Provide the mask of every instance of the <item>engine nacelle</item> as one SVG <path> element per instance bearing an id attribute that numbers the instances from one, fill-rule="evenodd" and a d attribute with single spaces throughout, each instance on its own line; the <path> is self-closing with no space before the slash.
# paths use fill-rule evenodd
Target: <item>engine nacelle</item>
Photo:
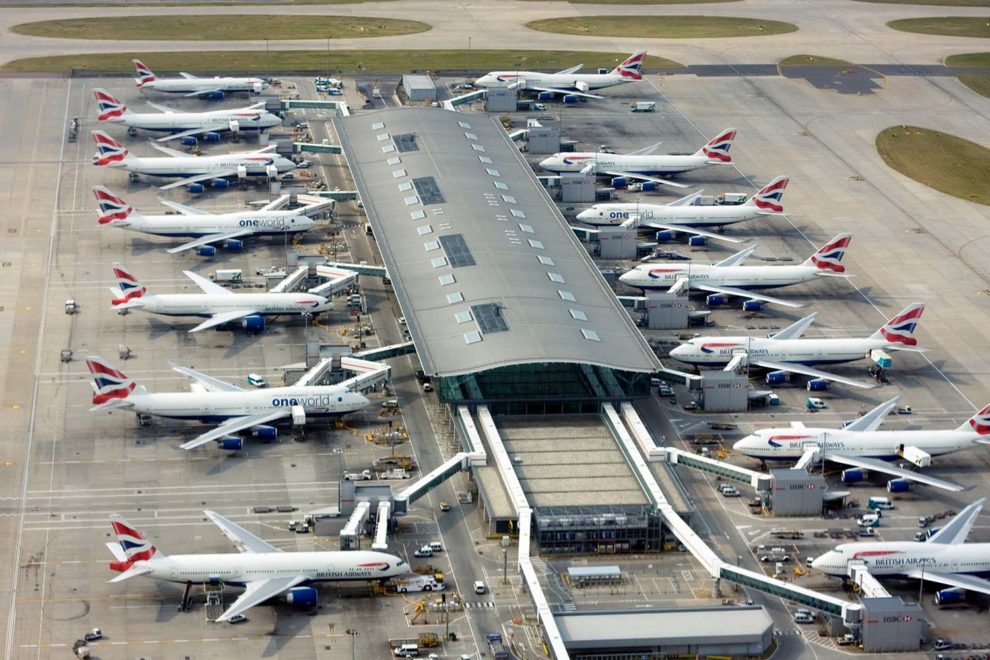
<path id="1" fill-rule="evenodd" d="M 707 241 L 706 237 L 702 236 L 695 235 L 688 238 L 688 245 L 694 247 L 700 247 L 706 245 Z"/>
<path id="2" fill-rule="evenodd" d="M 204 142 L 220 142 L 220 134 L 216 132 L 208 132 L 201 135 Z"/>
<path id="3" fill-rule="evenodd" d="M 199 183 L 194 183 L 186 185 L 187 192 L 194 194 L 199 194 L 204 192 L 205 188 L 203 184 Z"/>
<path id="4" fill-rule="evenodd" d="M 252 428 L 252 435 L 263 440 L 272 440 L 277 439 L 278 431 L 276 427 L 265 425 L 260 425 Z"/>
<path id="5" fill-rule="evenodd" d="M 764 304 L 762 301 L 754 300 L 748 300 L 743 302 L 742 307 L 743 311 L 750 312 L 758 312 L 762 310 Z"/>
<path id="6" fill-rule="evenodd" d="M 243 250 L 244 244 L 242 240 L 236 239 L 228 239 L 222 244 L 226 250 L 235 251 L 239 252 Z"/>
<path id="7" fill-rule="evenodd" d="M 812 392 L 824 391 L 829 389 L 830 385 L 829 381 L 824 379 L 813 379 L 808 381 L 806 387 L 807 391 Z"/>
<path id="8" fill-rule="evenodd" d="M 542 91 L 536 96 L 539 101 L 553 101 L 554 95 L 552 92 Z"/>
<path id="9" fill-rule="evenodd" d="M 611 186 L 616 189 L 623 189 L 627 187 L 629 182 L 628 178 L 624 177 L 614 177 L 611 181 Z"/>
<path id="10" fill-rule="evenodd" d="M 842 471 L 841 476 L 841 481 L 844 483 L 855 483 L 860 482 L 866 479 L 866 475 L 865 471 L 859 468 L 850 468 Z"/>
<path id="11" fill-rule="evenodd" d="M 563 96 L 563 102 L 566 104 L 576 104 L 580 101 L 578 95 L 572 94 L 567 94 Z"/>
<path id="12" fill-rule="evenodd" d="M 937 591 L 935 597 L 935 603 L 940 606 L 960 603 L 964 601 L 965 597 L 965 590 L 960 588 L 949 588 Z"/>
<path id="13" fill-rule="evenodd" d="M 242 328 L 250 332 L 262 332 L 265 328 L 265 320 L 263 316 L 259 315 L 251 315 L 243 318 L 241 321 Z"/>
<path id="14" fill-rule="evenodd" d="M 223 100 L 225 97 L 224 91 L 214 91 L 208 94 L 206 97 L 209 100 Z"/>
<path id="15" fill-rule="evenodd" d="M 675 240 L 675 232 L 668 230 L 664 230 L 660 231 L 657 231 L 655 235 L 655 240 L 661 243 L 665 242 L 669 242 Z"/>
<path id="16" fill-rule="evenodd" d="M 205 245 L 197 247 L 196 251 L 199 256 L 208 257 L 214 257 L 216 254 L 216 247 L 211 245 Z"/>
<path id="17" fill-rule="evenodd" d="M 642 184 L 642 192 L 656 192 L 659 188 L 659 184 L 653 181 L 644 181 Z"/>
<path id="18" fill-rule="evenodd" d="M 786 383 L 789 379 L 789 373 L 784 371 L 771 371 L 766 376 L 766 383 L 770 385 L 778 385 Z"/>
<path id="19" fill-rule="evenodd" d="M 236 133 L 240 131 L 240 122 L 236 120 L 230 120 L 228 124 L 228 128 L 232 133 Z"/>
<path id="20" fill-rule="evenodd" d="M 220 190 L 224 190 L 230 188 L 230 184 L 229 180 L 222 178 L 212 180 L 211 184 L 214 189 Z"/>
<path id="21" fill-rule="evenodd" d="M 912 485 L 910 480 L 901 478 L 897 479 L 888 480 L 887 487 L 888 492 L 893 493 L 897 493 L 908 492 Z"/>
<path id="22" fill-rule="evenodd" d="M 724 304 L 727 302 L 727 297 L 723 294 L 711 294 L 706 297 L 706 304 L 709 306 L 716 306 Z"/>
<path id="23" fill-rule="evenodd" d="M 318 603 L 318 593 L 316 589 L 311 587 L 298 587 L 289 590 L 285 596 L 286 602 L 294 607 L 305 609 L 316 607 Z"/>
<path id="24" fill-rule="evenodd" d="M 234 436 L 226 436 L 218 440 L 218 445 L 220 449 L 231 451 L 238 451 L 243 449 L 244 442 L 242 438 Z"/>
<path id="25" fill-rule="evenodd" d="M 181 144 L 185 146 L 194 146 L 198 144 L 198 139 L 194 136 L 186 136 L 181 139 Z"/>

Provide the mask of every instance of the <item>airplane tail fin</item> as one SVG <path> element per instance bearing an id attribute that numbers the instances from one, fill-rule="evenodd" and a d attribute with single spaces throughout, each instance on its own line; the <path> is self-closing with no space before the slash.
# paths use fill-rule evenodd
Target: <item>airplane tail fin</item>
<path id="1" fill-rule="evenodd" d="M 95 130 L 91 133 L 97 146 L 97 153 L 93 158 L 93 163 L 98 166 L 103 166 L 119 164 L 124 162 L 131 158 L 129 151 L 123 146 L 103 131 Z"/>
<path id="2" fill-rule="evenodd" d="M 621 63 L 610 72 L 612 74 L 617 74 L 623 78 L 631 81 L 636 80 L 642 80 L 641 68 L 646 56 L 646 50 L 636 52 Z"/>
<path id="3" fill-rule="evenodd" d="M 146 287 L 142 285 L 138 279 L 129 272 L 120 264 L 115 264 L 113 268 L 118 285 L 115 294 L 119 294 L 112 301 L 113 307 L 118 308 L 150 295 Z"/>
<path id="4" fill-rule="evenodd" d="M 123 518 L 116 514 L 111 514 L 111 524 L 119 548 L 114 547 L 113 543 L 107 544 L 115 559 L 110 565 L 110 569 L 124 574 L 131 570 L 136 561 L 149 561 L 154 555 L 165 556 L 145 536 L 131 525 Z M 134 572 L 133 576 L 141 573 Z"/>
<path id="5" fill-rule="evenodd" d="M 104 186 L 94 186 L 93 193 L 99 206 L 100 214 L 98 221 L 100 225 L 112 225 L 125 226 L 129 224 L 129 218 L 140 215 L 121 198 Z"/>
<path id="6" fill-rule="evenodd" d="M 990 435 L 990 405 L 987 405 L 956 429 L 958 431 L 969 431 L 974 432 L 982 436 Z"/>
<path id="7" fill-rule="evenodd" d="M 871 336 L 870 339 L 883 339 L 893 348 L 900 346 L 913 347 L 917 345 L 917 340 L 913 335 L 926 306 L 922 303 L 917 302 L 909 305 L 891 319 Z"/>
<path id="8" fill-rule="evenodd" d="M 730 128 L 722 131 L 694 154 L 696 156 L 705 156 L 712 164 L 723 163 L 731 163 L 732 159 L 729 153 L 733 141 L 737 135 L 736 129 Z"/>
<path id="9" fill-rule="evenodd" d="M 156 81 L 156 76 L 151 70 L 138 59 L 134 59 L 133 62 L 138 77 L 135 80 L 136 85 L 139 89 L 148 84 Z"/>
<path id="10" fill-rule="evenodd" d="M 846 249 L 851 242 L 851 234 L 843 233 L 836 236 L 801 264 L 803 266 L 814 266 L 824 273 L 845 273 L 845 267 L 840 263 L 844 256 Z"/>
<path id="11" fill-rule="evenodd" d="M 127 106 L 122 102 L 105 90 L 101 88 L 95 88 L 94 93 L 99 109 L 98 120 L 115 122 L 120 121 L 129 113 Z"/>
<path id="12" fill-rule="evenodd" d="M 775 178 L 747 200 L 746 205 L 756 207 L 761 211 L 768 213 L 783 213 L 782 198 L 789 181 L 788 176 L 778 176 Z"/>
<path id="13" fill-rule="evenodd" d="M 136 383 L 99 356 L 89 356 L 86 360 L 87 366 L 91 374 L 91 385 L 94 391 L 92 401 L 93 405 L 101 405 L 116 400 L 123 400 L 130 396 L 137 388 Z"/>

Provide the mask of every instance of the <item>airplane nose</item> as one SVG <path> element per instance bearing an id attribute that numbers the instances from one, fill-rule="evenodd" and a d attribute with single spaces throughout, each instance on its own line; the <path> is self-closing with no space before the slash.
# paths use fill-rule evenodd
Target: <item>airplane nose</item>
<path id="1" fill-rule="evenodd" d="M 577 214 L 576 219 L 579 220 L 584 221 L 592 219 L 595 215 L 594 207 L 583 211 Z"/>
<path id="2" fill-rule="evenodd" d="M 541 168 L 548 169 L 554 164 L 554 160 L 551 156 L 539 162 L 539 165 Z"/>
<path id="3" fill-rule="evenodd" d="M 635 273 L 634 269 L 626 272 L 619 276 L 618 280 L 624 284 L 629 285 L 634 279 Z"/>
<path id="4" fill-rule="evenodd" d="M 816 570 L 824 571 L 827 560 L 829 552 L 823 555 L 816 558 L 812 561 L 811 567 Z"/>
<path id="5" fill-rule="evenodd" d="M 688 353 L 688 347 L 685 345 L 681 345 L 672 349 L 669 353 L 670 357 L 675 359 L 686 356 Z"/>
<path id="6" fill-rule="evenodd" d="M 754 435 L 749 435 L 735 442 L 731 448 L 735 451 L 743 451 L 749 449 L 753 445 Z"/>

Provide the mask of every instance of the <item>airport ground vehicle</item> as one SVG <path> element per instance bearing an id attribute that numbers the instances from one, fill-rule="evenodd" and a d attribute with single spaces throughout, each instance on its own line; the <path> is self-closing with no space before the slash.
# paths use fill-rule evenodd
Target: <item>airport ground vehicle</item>
<path id="1" fill-rule="evenodd" d="M 483 581 L 478 580 L 474 582 L 473 588 L 475 593 L 480 595 L 487 593 L 487 587 Z"/>

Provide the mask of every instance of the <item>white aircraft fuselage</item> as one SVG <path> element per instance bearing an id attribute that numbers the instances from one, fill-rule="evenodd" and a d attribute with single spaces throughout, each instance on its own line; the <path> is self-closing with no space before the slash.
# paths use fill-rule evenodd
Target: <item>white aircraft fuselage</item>
<path id="1" fill-rule="evenodd" d="M 108 120 L 109 123 L 120 124 L 133 128 L 154 131 L 181 131 L 204 128 L 219 131 L 235 130 L 240 131 L 260 131 L 280 125 L 282 121 L 278 116 L 263 110 L 254 110 L 243 108 L 239 109 L 201 112 L 141 113 L 128 112 L 120 117 Z"/>
<path id="2" fill-rule="evenodd" d="M 115 305 L 115 309 L 138 310 L 166 316 L 211 316 L 226 312 L 250 309 L 263 316 L 286 314 L 316 314 L 333 309 L 333 303 L 324 297 L 303 292 L 297 293 L 268 293 L 225 294 L 205 293 L 162 294 L 146 295 Z"/>
<path id="3" fill-rule="evenodd" d="M 672 206 L 651 204 L 617 203 L 595 205 L 577 215 L 577 219 L 588 224 L 601 226 L 620 225 L 634 217 L 643 223 L 654 222 L 668 224 L 679 224 L 691 227 L 723 226 L 754 219 L 766 215 L 753 205 L 721 205 L 699 206 L 690 205 Z"/>
<path id="4" fill-rule="evenodd" d="M 842 455 L 893 460 L 900 458 L 899 450 L 903 447 L 914 447 L 932 456 L 942 455 L 962 450 L 972 446 L 981 436 L 976 432 L 953 430 L 850 431 L 839 429 L 781 427 L 759 430 L 735 443 L 733 449 L 745 455 L 762 460 L 796 460 L 802 457 L 806 449 L 818 447 L 822 458 L 827 459 L 831 453 Z"/>
<path id="5" fill-rule="evenodd" d="M 702 154 L 696 155 L 640 155 L 612 154 L 597 152 L 579 152 L 575 153 L 557 153 L 539 162 L 540 167 L 550 172 L 580 172 L 590 165 L 595 173 L 604 173 L 608 171 L 620 171 L 634 174 L 651 175 L 673 174 L 686 172 L 717 164 L 726 164 L 721 161 L 712 159 Z"/>
<path id="6" fill-rule="evenodd" d="M 856 338 L 783 339 L 753 337 L 713 337 L 696 337 L 672 350 L 669 356 L 684 363 L 702 366 L 723 366 L 728 364 L 737 352 L 746 352 L 751 358 L 771 361 L 806 365 L 829 364 L 838 364 L 865 359 L 871 350 L 889 347 L 890 343 L 886 339 Z"/>
<path id="7" fill-rule="evenodd" d="M 241 167 L 245 176 L 264 176 L 269 174 L 269 167 L 274 167 L 276 173 L 280 174 L 295 169 L 296 165 L 290 160 L 274 154 L 226 154 L 228 155 L 206 156 L 143 157 L 131 156 L 123 160 L 109 163 L 109 167 L 119 167 L 135 173 L 149 176 L 172 177 L 188 177 L 216 173 L 220 176 L 228 176 L 233 171 L 238 172 Z"/>
<path id="8" fill-rule="evenodd" d="M 223 421 L 232 418 L 288 410 L 295 406 L 302 406 L 307 416 L 322 417 L 335 417 L 362 409 L 370 403 L 363 395 L 349 391 L 339 386 L 290 386 L 277 388 L 237 391 L 203 391 L 201 387 L 189 392 L 153 393 L 135 391 L 126 398 L 133 411 L 168 418 L 199 420 L 205 422 Z"/>
<path id="9" fill-rule="evenodd" d="M 218 91 L 225 92 L 259 92 L 267 88 L 267 83 L 260 78 L 248 77 L 224 77 L 204 78 L 193 77 L 189 78 L 179 78 L 157 79 L 142 84 L 140 88 L 166 93 L 187 93 Z"/>
<path id="10" fill-rule="evenodd" d="M 753 290 L 783 287 L 806 282 L 818 278 L 821 270 L 815 266 L 733 266 L 691 265 L 680 263 L 654 263 L 640 265 L 620 276 L 619 280 L 626 285 L 642 289 L 668 289 L 676 283 L 678 279 L 689 278 L 691 281 L 716 286 Z"/>
<path id="11" fill-rule="evenodd" d="M 151 571 L 143 575 L 157 580 L 179 583 L 203 583 L 215 580 L 238 586 L 253 581 L 306 576 L 309 582 L 360 580 L 382 580 L 410 573 L 408 564 L 400 558 L 390 554 L 372 551 L 324 551 L 311 552 L 227 553 L 165 556 L 156 556 L 151 559 L 134 562 L 134 567 L 150 567 Z"/>
<path id="12" fill-rule="evenodd" d="M 573 73 L 569 74 L 553 73 L 544 73 L 529 71 L 500 71 L 489 73 L 476 80 L 474 85 L 481 88 L 504 87 L 515 84 L 521 80 L 527 85 L 579 91 L 601 89 L 636 81 L 616 73 L 597 74 L 587 73 Z"/>
<path id="13" fill-rule="evenodd" d="M 921 568 L 933 572 L 963 574 L 978 574 L 990 572 L 990 543 L 971 543 L 947 544 L 912 542 L 872 542 L 843 544 L 815 559 L 811 565 L 815 569 L 831 575 L 846 576 L 849 561 L 862 560 L 872 575 L 894 575 Z"/>
<path id="14" fill-rule="evenodd" d="M 114 221 L 112 226 L 153 235 L 173 237 L 197 237 L 215 234 L 223 234 L 248 229 L 255 235 L 278 234 L 304 232 L 316 224 L 310 217 L 291 211 L 246 211 L 242 212 L 211 215 L 179 214 L 175 215 L 142 215 L 131 213 L 126 219 Z"/>

